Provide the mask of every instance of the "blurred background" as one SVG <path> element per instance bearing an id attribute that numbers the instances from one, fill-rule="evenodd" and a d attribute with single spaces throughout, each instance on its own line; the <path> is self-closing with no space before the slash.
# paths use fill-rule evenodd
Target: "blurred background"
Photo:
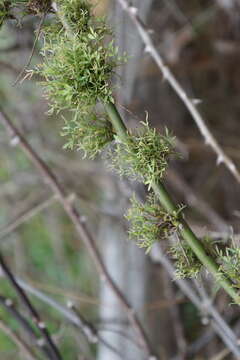
<path id="1" fill-rule="evenodd" d="M 206 313 L 195 306 L 171 278 L 156 254 L 148 256 L 132 242 L 128 241 L 128 225 L 124 217 L 133 190 L 144 195 L 144 189 L 138 184 L 129 183 L 126 179 L 120 179 L 107 168 L 106 161 L 100 158 L 94 161 L 83 160 L 80 153 L 63 150 L 65 139 L 60 135 L 63 124 L 62 115 L 47 115 L 48 106 L 36 75 L 13 87 L 13 83 L 27 62 L 33 46 L 40 18 L 25 16 L 20 25 L 11 20 L 2 27 L 0 34 L 0 104 L 36 151 L 52 170 L 68 193 L 73 195 L 76 207 L 84 217 L 110 272 L 136 311 L 160 359 L 235 359 L 214 329 Z M 34 290 L 38 290 L 44 296 L 65 305 L 71 301 L 88 322 L 96 328 L 101 337 L 110 343 L 122 353 L 120 357 L 102 343 L 90 345 L 85 335 L 52 306 L 31 294 L 31 299 L 47 323 L 64 359 L 90 360 L 147 359 L 136 343 L 136 338 L 119 303 L 107 285 L 101 280 L 88 252 L 78 237 L 72 223 L 42 177 L 20 149 L 11 145 L 5 129 L 0 127 L 0 247 L 13 272 Z M 205 143 L 190 114 L 163 77 L 144 47 L 136 29 L 117 1 L 98 0 L 94 11 L 99 15 L 106 15 L 115 33 L 115 40 L 120 52 L 129 54 L 129 62 L 119 69 L 115 93 L 117 104 L 126 121 L 132 126 L 148 117 L 150 123 L 161 132 L 166 127 L 177 137 L 177 148 L 182 154 L 181 158 L 172 162 L 165 181 L 177 202 L 187 204 L 186 217 L 199 236 L 209 235 L 218 238 L 228 238 L 233 232 L 238 242 L 240 207 L 240 185 L 223 165 L 217 166 L 215 153 Z M 150 31 L 156 47 L 190 98 L 201 99 L 198 108 L 210 129 L 226 153 L 240 167 L 239 139 L 240 135 L 239 117 L 240 113 L 240 2 L 236 0 L 191 0 L 131 0 Z M 239 307 L 230 304 L 227 295 L 213 286 L 206 275 L 200 285 L 214 301 L 215 307 L 226 320 L 237 336 L 240 332 Z M 4 331 L 0 322 L 0 360 L 27 359 Z M 11 329 L 26 338 L 24 331 L 4 307 L 0 306 L 0 320 Z M 15 293 L 5 279 L 0 278 L 1 294 L 11 298 L 24 313 Z M 30 68 L 42 61 L 39 51 L 42 45 L 39 40 Z M 196 283 L 188 282 L 196 292 Z M 45 358 L 38 354 L 39 359 Z"/>

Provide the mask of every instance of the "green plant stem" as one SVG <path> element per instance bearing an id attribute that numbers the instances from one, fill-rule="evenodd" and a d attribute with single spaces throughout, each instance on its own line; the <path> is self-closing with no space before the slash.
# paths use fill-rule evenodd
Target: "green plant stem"
<path id="1" fill-rule="evenodd" d="M 183 218 L 180 221 L 179 232 L 182 237 L 188 244 L 197 257 L 201 262 L 215 278 L 217 283 L 223 288 L 234 301 L 235 303 L 240 304 L 240 297 L 230 281 L 226 277 L 220 273 L 219 268 L 214 259 L 207 255 L 204 248 L 199 240 Z M 107 103 L 105 107 L 113 126 L 120 138 L 125 139 L 127 138 L 127 129 L 116 107 L 113 103 Z M 152 184 L 153 190 L 158 198 L 161 204 L 166 210 L 170 212 L 177 211 L 177 208 L 164 186 L 161 182 L 156 182 Z"/>
<path id="2" fill-rule="evenodd" d="M 120 137 L 123 139 L 127 139 L 127 128 L 122 119 L 116 107 L 113 103 L 107 103 L 106 105 L 105 103 L 105 108 L 108 114 L 112 124 L 115 130 L 119 136 Z"/>

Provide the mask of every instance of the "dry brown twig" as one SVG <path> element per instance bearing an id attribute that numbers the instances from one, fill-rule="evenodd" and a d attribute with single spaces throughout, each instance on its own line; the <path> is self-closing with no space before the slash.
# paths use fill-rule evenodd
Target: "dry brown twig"
<path id="1" fill-rule="evenodd" d="M 18 347 L 22 354 L 26 354 L 25 355 L 26 360 L 37 360 L 37 359 L 31 350 L 27 343 L 25 343 L 21 337 L 9 327 L 8 327 L 2 319 L 0 319 L 0 330 L 5 333 L 8 337 L 12 339 L 12 340 Z"/>
<path id="2" fill-rule="evenodd" d="M 146 27 L 138 15 L 138 9 L 134 6 L 130 5 L 127 0 L 116 0 L 126 12 L 132 20 L 145 46 L 145 52 L 149 54 L 153 59 L 160 70 L 164 78 L 169 84 L 185 105 L 196 124 L 204 139 L 206 144 L 210 146 L 217 155 L 217 163 L 219 166 L 222 162 L 232 174 L 239 184 L 240 182 L 240 173 L 236 166 L 232 160 L 224 151 L 221 147 L 218 142 L 209 129 L 204 119 L 197 108 L 198 102 L 199 104 L 199 99 L 191 99 L 171 71 L 166 65 L 162 57 L 159 52 L 156 48 L 150 36 L 150 31 Z"/>
<path id="3" fill-rule="evenodd" d="M 65 211 L 73 223 L 80 238 L 84 243 L 90 254 L 100 275 L 101 280 L 106 282 L 112 290 L 127 315 L 131 325 L 138 335 L 141 347 L 143 348 L 147 355 L 147 360 L 156 360 L 157 356 L 154 355 L 148 338 L 134 310 L 125 297 L 112 278 L 103 261 L 100 253 L 96 246 L 95 242 L 85 223 L 85 217 L 81 216 L 70 200 L 64 189 L 52 171 L 33 149 L 1 108 L 0 111 L 0 121 L 8 131 L 11 138 L 11 145 L 14 146 L 19 145 L 41 174 L 46 183 L 50 186 L 53 192 L 57 196 Z"/>
<path id="4" fill-rule="evenodd" d="M 176 279 L 175 274 L 175 269 L 171 263 L 164 254 L 160 246 L 156 245 L 151 251 L 150 256 L 153 262 L 161 264 L 182 292 L 196 307 L 202 314 L 208 315 L 211 320 L 211 324 L 216 332 L 225 344 L 229 349 L 236 357 L 238 360 L 240 357 L 240 351 L 237 338 L 234 333 L 219 313 L 212 303 L 211 299 L 207 295 L 205 292 L 204 297 L 204 301 L 199 297 L 187 281 L 183 279 Z"/>
<path id="5" fill-rule="evenodd" d="M 62 360 L 62 357 L 60 353 L 58 348 L 54 342 L 50 333 L 46 325 L 43 321 L 37 310 L 29 299 L 25 292 L 17 282 L 14 276 L 9 267 L 0 252 L 0 263 L 1 269 L 3 273 L 8 280 L 12 287 L 15 291 L 19 298 L 25 306 L 29 313 L 31 317 L 33 322 L 37 327 L 42 337 L 49 349 L 50 353 L 50 359 L 57 360 Z"/>

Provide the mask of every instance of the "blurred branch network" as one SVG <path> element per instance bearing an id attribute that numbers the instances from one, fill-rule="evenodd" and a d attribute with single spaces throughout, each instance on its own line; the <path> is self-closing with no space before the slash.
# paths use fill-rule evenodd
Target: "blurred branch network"
<path id="1" fill-rule="evenodd" d="M 1 266 L 7 271 L 1 273 L 0 318 L 0 358 L 7 359 L 95 359 L 99 360 L 168 359 L 240 359 L 239 332 L 239 306 L 228 306 L 229 300 L 225 294 L 214 287 L 209 276 L 205 273 L 195 281 L 175 278 L 173 264 L 166 255 L 164 242 L 156 245 L 148 256 L 127 239 L 127 223 L 123 217 L 133 190 L 144 200 L 145 188 L 124 179 L 120 180 L 106 168 L 105 160 L 83 161 L 79 153 L 63 150 L 63 140 L 60 136 L 63 121 L 58 115 L 46 116 L 48 105 L 42 94 L 38 75 L 12 86 L 29 59 L 40 20 L 28 15 L 22 19 L 21 29 L 12 18 L 0 29 L 0 124 L 0 197 L 1 205 L 0 214 Z M 97 2 L 94 13 L 108 15 L 120 52 L 129 54 L 129 62 L 118 69 L 116 99 L 130 127 L 147 117 L 152 125 L 161 131 L 166 126 L 177 136 L 177 148 L 182 154 L 181 160 L 172 162 L 166 178 L 167 185 L 180 203 L 186 203 L 193 211 L 187 211 L 188 220 L 200 238 L 206 236 L 226 243 L 229 239 L 239 245 L 239 187 L 240 177 L 239 128 L 238 124 L 239 110 L 240 6 L 237 0 L 226 1 L 140 0 L 108 0 Z M 43 44 L 40 36 L 29 68 L 42 61 L 39 51 Z"/>

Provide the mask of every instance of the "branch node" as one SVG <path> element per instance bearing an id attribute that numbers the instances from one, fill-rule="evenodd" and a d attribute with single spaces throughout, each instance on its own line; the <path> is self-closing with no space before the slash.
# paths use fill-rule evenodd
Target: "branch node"
<path id="1" fill-rule="evenodd" d="M 201 323 L 205 326 L 209 324 L 209 318 L 207 316 L 203 316 L 201 320 Z"/>
<path id="2" fill-rule="evenodd" d="M 87 217 L 83 215 L 82 214 L 79 218 L 80 222 L 82 223 L 86 223 L 87 221 Z"/>
<path id="3" fill-rule="evenodd" d="M 44 347 L 46 344 L 44 339 L 43 338 L 39 338 L 41 339 L 38 339 L 37 343 L 39 347 Z"/>
<path id="4" fill-rule="evenodd" d="M 41 321 L 37 323 L 37 324 L 40 329 L 45 329 L 46 327 L 46 326 L 44 322 Z"/>
<path id="5" fill-rule="evenodd" d="M 13 306 L 13 301 L 9 298 L 8 297 L 5 301 L 6 306 L 11 307 Z"/>
<path id="6" fill-rule="evenodd" d="M 67 307 L 71 309 L 75 308 L 74 307 L 74 303 L 70 300 L 68 300 L 67 303 Z"/>
<path id="7" fill-rule="evenodd" d="M 193 106 L 194 105 L 198 105 L 202 103 L 202 99 L 196 98 L 192 99 Z"/>
<path id="8" fill-rule="evenodd" d="M 137 15 L 138 11 L 138 9 L 136 7 L 132 6 L 131 5 L 128 9 L 131 14 L 135 16 Z"/>
<path id="9" fill-rule="evenodd" d="M 144 51 L 146 53 L 150 54 L 151 52 L 151 47 L 147 45 L 146 44 Z"/>
<path id="10" fill-rule="evenodd" d="M 10 141 L 10 145 L 13 147 L 17 146 L 20 142 L 20 137 L 16 135 L 15 137 L 14 135 Z"/>

